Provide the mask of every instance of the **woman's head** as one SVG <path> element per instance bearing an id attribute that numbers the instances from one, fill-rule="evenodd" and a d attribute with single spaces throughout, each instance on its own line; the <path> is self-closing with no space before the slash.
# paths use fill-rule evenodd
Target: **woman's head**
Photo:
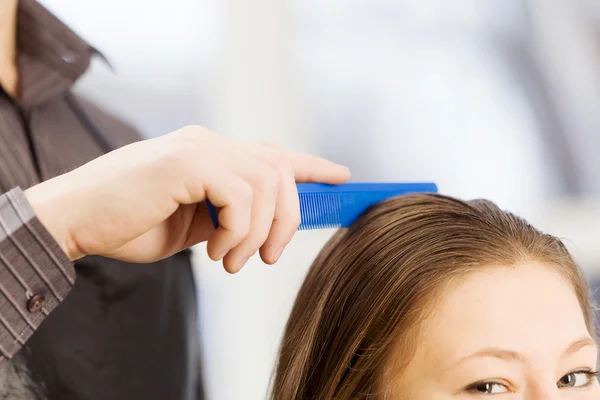
<path id="1" fill-rule="evenodd" d="M 600 388 L 592 373 L 596 366 L 597 348 L 593 338 L 593 319 L 586 285 L 577 266 L 560 240 L 536 230 L 524 221 L 486 201 L 465 202 L 437 195 L 411 195 L 394 199 L 374 207 L 349 229 L 338 232 L 321 252 L 312 266 L 298 295 L 284 334 L 272 394 L 277 399 L 467 399 L 496 394 L 499 399 L 598 399 Z"/>

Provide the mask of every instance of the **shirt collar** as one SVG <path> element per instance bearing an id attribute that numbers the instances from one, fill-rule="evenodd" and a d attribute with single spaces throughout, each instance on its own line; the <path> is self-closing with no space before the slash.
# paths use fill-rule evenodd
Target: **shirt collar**
<path id="1" fill-rule="evenodd" d="M 19 77 L 19 103 L 25 108 L 31 108 L 67 91 L 88 69 L 92 56 L 99 53 L 35 0 L 20 0 L 18 4 L 17 29 L 17 41 Z"/>

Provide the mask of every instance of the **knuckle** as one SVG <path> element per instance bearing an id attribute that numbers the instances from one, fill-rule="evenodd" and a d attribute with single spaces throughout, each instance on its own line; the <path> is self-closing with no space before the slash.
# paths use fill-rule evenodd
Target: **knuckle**
<path id="1" fill-rule="evenodd" d="M 234 201 L 238 207 L 245 207 L 249 216 L 250 212 L 250 206 L 253 201 L 254 193 L 252 186 L 244 181 L 241 181 L 235 190 L 234 197 Z"/>
<path id="2" fill-rule="evenodd" d="M 253 189 L 249 184 L 242 182 L 235 187 L 231 195 L 231 198 L 228 202 L 235 215 L 236 226 L 241 225 L 249 225 L 251 215 L 251 211 L 253 199 Z"/>
<path id="3" fill-rule="evenodd" d="M 293 170 L 291 161 L 281 152 L 276 150 L 277 149 L 272 149 L 266 152 L 266 157 L 271 165 L 279 171 L 283 173 L 287 172 L 291 172 Z"/>
<path id="4" fill-rule="evenodd" d="M 231 224 L 229 228 L 232 240 L 238 243 L 248 236 L 250 228 L 251 214 L 253 191 L 250 185 L 245 182 L 242 182 L 236 186 L 229 202 L 229 207 L 231 207 L 232 218 L 231 219 Z"/>
<path id="5" fill-rule="evenodd" d="M 236 243 L 240 243 L 247 238 L 250 232 L 250 223 L 249 218 L 240 217 L 242 218 L 236 218 L 236 222 L 229 228 L 232 240 Z"/>
<path id="6" fill-rule="evenodd" d="M 183 144 L 181 140 L 177 140 L 169 146 L 165 154 L 165 161 L 169 168 L 175 167 L 177 171 L 185 170 L 189 164 L 189 160 L 196 158 L 194 154 L 194 148 L 191 146 Z"/>
<path id="7" fill-rule="evenodd" d="M 177 130 L 178 138 L 181 140 L 185 142 L 192 140 L 196 140 L 198 138 L 199 134 L 197 127 L 192 125 L 190 125 Z"/>
<path id="8" fill-rule="evenodd" d="M 261 141 L 262 142 L 258 142 L 257 144 L 263 147 L 265 147 L 269 149 L 275 150 L 279 149 L 279 146 L 271 142 Z"/>
<path id="9" fill-rule="evenodd" d="M 173 136 L 169 146 L 170 152 L 172 156 L 175 161 L 180 160 L 185 160 L 192 156 L 197 149 L 198 138 L 183 129 L 182 129 Z"/>
<path id="10" fill-rule="evenodd" d="M 278 173 L 281 180 L 288 180 L 292 183 L 295 183 L 295 175 L 293 167 L 290 162 L 282 157 L 280 159 L 276 164 L 276 169 Z"/>
<path id="11" fill-rule="evenodd" d="M 277 193 L 279 189 L 280 183 L 280 176 L 277 170 L 271 167 L 265 167 L 261 171 L 256 184 L 259 190 L 264 191 L 270 193 Z"/>
<path id="12" fill-rule="evenodd" d="M 290 177 L 294 175 L 293 172 L 293 168 L 290 161 L 285 158 L 285 157 L 281 155 L 278 155 L 274 156 L 274 163 L 275 167 L 279 173 L 282 177 Z"/>
<path id="13" fill-rule="evenodd" d="M 217 135 L 209 130 L 200 126 L 194 125 L 189 125 L 185 127 L 180 129 L 176 133 L 178 138 L 184 145 L 197 144 L 208 139 L 216 137 Z"/>
<path id="14" fill-rule="evenodd" d="M 232 239 L 234 242 L 239 243 L 241 242 L 248 237 L 249 233 L 249 224 L 240 222 L 240 223 L 235 224 L 237 225 L 232 229 L 231 233 Z"/>

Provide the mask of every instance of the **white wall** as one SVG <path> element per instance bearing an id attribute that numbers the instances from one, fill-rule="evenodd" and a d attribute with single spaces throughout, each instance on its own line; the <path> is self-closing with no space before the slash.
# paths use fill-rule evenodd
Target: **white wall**
<path id="1" fill-rule="evenodd" d="M 116 77 L 98 62 L 78 89 L 132 121 L 151 137 L 191 123 L 199 123 L 238 139 L 269 140 L 293 148 L 315 151 L 352 165 L 359 179 L 388 180 L 436 180 L 444 193 L 465 197 L 487 197 L 534 220 L 552 232 L 577 238 L 585 263 L 600 260 L 594 241 L 600 224 L 564 223 L 585 220 L 591 213 L 573 214 L 581 206 L 555 207 L 547 199 L 553 184 L 552 170 L 547 167 L 537 124 L 524 97 L 498 56 L 481 37 L 483 31 L 510 33 L 519 26 L 517 1 L 495 2 L 467 1 L 453 2 L 451 9 L 441 8 L 445 2 L 379 0 L 375 1 L 193 0 L 150 1 L 134 0 L 43 0 L 51 8 L 106 54 L 117 70 Z M 201 315 L 200 321 L 209 399 L 228 400 L 264 398 L 279 338 L 298 287 L 314 255 L 332 232 L 300 232 L 277 266 L 268 267 L 253 258 L 241 274 L 232 277 L 206 258 L 201 245 L 196 252 Z"/>
<path id="2" fill-rule="evenodd" d="M 135 124 L 147 136 L 160 135 L 188 124 L 209 124 L 206 111 L 207 92 L 211 90 L 210 85 L 217 48 L 218 0 L 126 0 L 41 0 L 45 5 L 92 45 L 101 51 L 109 60 L 114 69 L 114 73 L 101 61 L 95 60 L 89 73 L 80 82 L 78 90 Z"/>

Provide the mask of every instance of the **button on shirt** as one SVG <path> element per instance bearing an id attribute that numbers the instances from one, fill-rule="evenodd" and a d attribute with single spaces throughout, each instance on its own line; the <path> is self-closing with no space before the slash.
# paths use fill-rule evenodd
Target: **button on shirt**
<path id="1" fill-rule="evenodd" d="M 36 294 L 29 299 L 27 303 L 27 308 L 30 313 L 37 313 L 41 310 L 42 310 L 45 304 L 45 299 L 43 295 L 37 294 Z"/>
<path id="2" fill-rule="evenodd" d="M 139 140 L 138 132 L 88 101 L 73 94 L 70 88 L 88 68 L 91 59 L 97 52 L 34 0 L 19 0 L 17 26 L 19 81 L 19 99 L 13 99 L 0 89 L 0 398 L 70 400 L 168 399 L 172 400 L 201 398 L 200 372 L 198 366 L 198 349 L 195 290 L 188 251 L 153 264 L 131 264 L 99 257 L 86 257 L 73 264 L 38 220 L 23 194 L 23 189 L 77 167 L 117 147 Z"/>

